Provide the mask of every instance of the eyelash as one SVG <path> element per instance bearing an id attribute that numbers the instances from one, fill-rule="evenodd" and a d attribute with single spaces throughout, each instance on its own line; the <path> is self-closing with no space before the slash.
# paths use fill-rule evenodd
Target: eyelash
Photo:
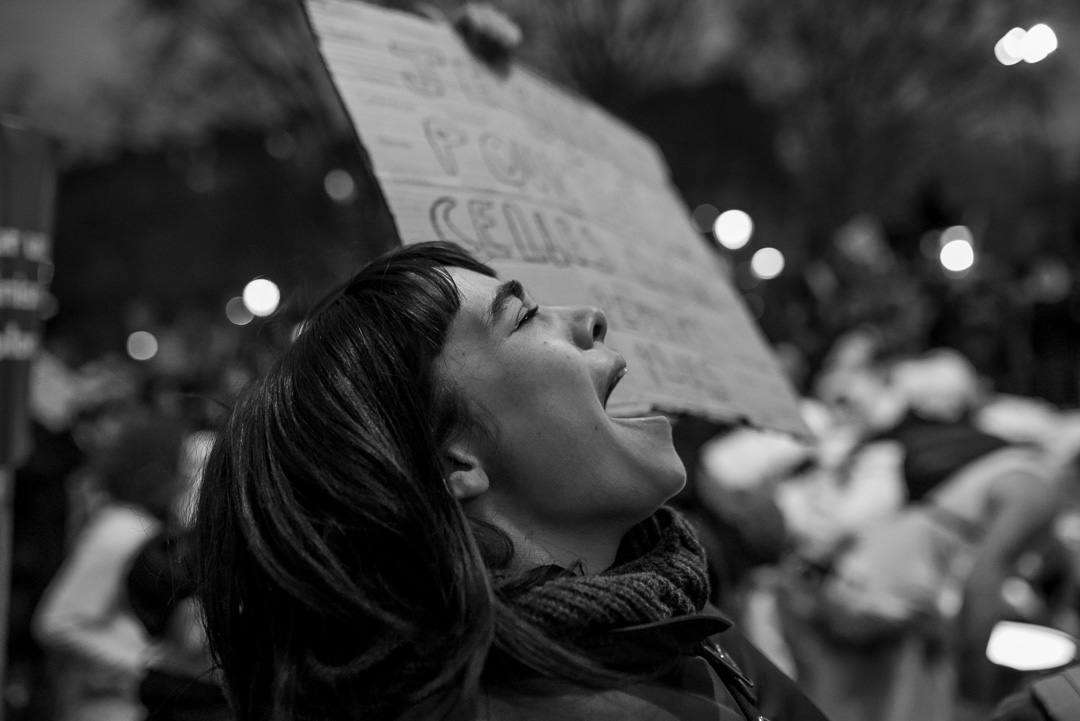
<path id="1" fill-rule="evenodd" d="M 520 328 L 533 318 L 538 312 L 540 309 L 539 305 L 533 307 L 526 311 L 524 315 L 517 325 L 516 329 Z"/>

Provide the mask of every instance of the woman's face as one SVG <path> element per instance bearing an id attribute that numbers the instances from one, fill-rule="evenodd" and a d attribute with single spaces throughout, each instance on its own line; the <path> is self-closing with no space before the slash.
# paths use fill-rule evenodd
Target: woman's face
<path id="1" fill-rule="evenodd" d="M 486 503 L 520 527 L 541 530 L 569 529 L 582 524 L 631 525 L 645 518 L 683 487 L 686 473 L 673 447 L 670 424 L 663 416 L 616 419 L 605 412 L 606 399 L 626 368 L 624 359 L 602 343 L 608 327 L 601 311 L 585 307 L 538 307 L 516 281 L 503 282 L 471 271 L 451 268 L 462 302 L 440 359 L 440 375 L 457 389 L 479 415 L 477 422 L 489 432 L 475 432 L 468 441 L 489 481 Z"/>

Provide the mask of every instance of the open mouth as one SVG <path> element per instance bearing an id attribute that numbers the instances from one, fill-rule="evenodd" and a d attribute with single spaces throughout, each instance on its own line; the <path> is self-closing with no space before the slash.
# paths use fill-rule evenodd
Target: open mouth
<path id="1" fill-rule="evenodd" d="M 620 362 L 615 371 L 609 380 L 606 392 L 603 401 L 603 407 L 606 409 L 609 400 L 615 388 L 626 374 L 627 370 L 625 363 Z"/>

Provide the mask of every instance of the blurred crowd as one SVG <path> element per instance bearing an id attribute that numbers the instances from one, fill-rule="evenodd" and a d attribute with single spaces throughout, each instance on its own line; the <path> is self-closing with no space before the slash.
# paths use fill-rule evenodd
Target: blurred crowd
<path id="1" fill-rule="evenodd" d="M 823 246 L 773 280 L 759 281 L 736 267 L 736 280 L 766 333 L 775 344 L 799 388 L 807 393 L 838 342 L 855 328 L 873 334 L 882 354 L 914 354 L 935 346 L 958 349 L 997 391 L 1038 397 L 1064 407 L 1080 406 L 1080 260 L 1069 246 L 1056 251 L 1050 239 L 1043 250 L 1024 255 L 1009 249 L 980 248 L 973 267 L 954 273 L 943 268 L 938 255 L 945 228 L 930 229 L 920 235 L 888 228 L 871 214 L 857 216 L 836 231 Z"/>
<path id="2" fill-rule="evenodd" d="M 803 439 L 745 428 L 718 428 L 696 421 L 683 421 L 684 454 L 691 480 L 682 500 L 697 518 L 713 564 L 716 601 L 742 622 L 755 642 L 796 679 L 829 717 L 838 721 L 862 719 L 987 719 L 994 706 L 1025 679 L 1019 673 L 986 658 L 987 643 L 998 620 L 1021 620 L 1075 633 L 1080 629 L 1075 529 L 1080 499 L 1080 414 L 1039 399 L 996 392 L 962 353 L 941 347 L 912 354 L 889 354 L 875 333 L 855 330 L 838 340 L 801 404 L 810 433 Z"/>
<path id="3" fill-rule="evenodd" d="M 243 346 L 226 325 L 180 323 L 158 329 L 162 348 L 149 362 L 112 354 L 81 362 L 68 338 L 49 336 L 31 371 L 30 406 L 33 452 L 15 474 L 12 575 L 4 701 L 7 718 L 64 721 L 118 721 L 226 718 L 224 699 L 213 675 L 184 563 L 185 534 L 202 466 L 212 444 L 214 424 L 236 393 L 273 353 L 269 348 Z"/>

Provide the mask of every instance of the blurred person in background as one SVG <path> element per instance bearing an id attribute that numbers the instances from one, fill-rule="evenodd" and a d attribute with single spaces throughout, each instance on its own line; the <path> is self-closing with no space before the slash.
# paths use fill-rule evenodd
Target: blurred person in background
<path id="1" fill-rule="evenodd" d="M 739 620 L 749 639 L 790 676 L 797 678 L 797 671 L 786 641 L 782 637 L 776 597 L 780 578 L 778 572 L 784 559 L 793 552 L 797 538 L 779 502 L 779 490 L 819 462 L 819 449 L 812 438 L 797 438 L 791 435 L 742 426 L 723 428 L 685 457 L 689 484 L 693 483 L 693 498 L 703 511 L 689 517 L 701 516 L 702 536 L 715 576 L 714 600 L 731 616 Z M 821 404 L 805 397 L 799 406 L 804 419 L 814 434 L 821 434 L 820 422 L 824 419 Z"/>
<path id="2" fill-rule="evenodd" d="M 1017 557 L 1050 527 L 1056 496 L 1043 453 L 1037 446 L 1010 443 L 976 427 L 972 413 L 981 390 L 976 375 L 964 358 L 952 351 L 936 350 L 915 358 L 860 369 L 832 380 L 835 401 L 854 429 L 848 449 L 832 469 L 782 487 L 778 499 L 797 541 L 799 563 L 791 565 L 792 594 L 783 598 L 785 624 L 801 685 L 835 719 L 895 719 L 953 718 L 959 693 L 983 712 L 994 699 L 993 672 L 983 653 L 992 625 L 1002 615 L 1001 586 Z"/>
<path id="3" fill-rule="evenodd" d="M 1027 617 L 1020 615 L 1008 620 L 1022 620 L 1036 625 L 1027 629 L 1030 634 L 1039 626 L 1045 626 L 1071 634 L 1073 647 L 1070 658 L 1064 667 L 1050 673 L 1065 657 L 1055 655 L 1051 661 L 1037 639 L 998 648 L 994 655 L 999 662 L 1030 670 L 1022 676 L 1019 688 L 998 703 L 989 721 L 1061 721 L 1080 717 L 1080 667 L 1077 663 L 1076 648 L 1078 629 L 1077 620 L 1080 615 L 1080 487 L 1080 425 L 1075 413 L 1064 413 L 1059 419 L 1059 427 L 1048 444 L 1048 454 L 1062 504 L 1055 520 L 1055 535 L 1068 555 L 1068 569 L 1056 609 L 1051 605 L 1036 609 L 1041 617 Z"/>
<path id="4" fill-rule="evenodd" d="M 162 527 L 183 484 L 180 466 L 181 452 L 186 432 L 182 423 L 141 408 L 129 409 L 107 440 L 97 449 L 91 463 L 106 500 L 96 508 L 76 538 L 65 561 L 43 597 L 35 617 L 36 638 L 47 651 L 53 671 L 57 721 L 136 721 L 145 713 L 137 697 L 137 687 L 155 650 L 150 638 L 129 606 L 124 581 L 131 559 Z"/>
<path id="5" fill-rule="evenodd" d="M 738 425 L 718 424 L 695 418 L 680 418 L 674 429 L 675 446 L 687 470 L 687 486 L 672 501 L 693 521 L 707 553 L 712 582 L 712 600 L 741 626 L 745 634 L 779 667 L 793 677 L 797 672 L 780 632 L 775 605 L 775 570 L 792 548 L 793 539 L 775 496 L 778 485 L 813 463 L 816 453 L 812 439 Z M 775 349 L 785 371 L 796 387 L 805 386 L 807 368 L 803 354 L 788 344 L 782 344 Z M 821 417 L 820 404 L 804 397 L 799 405 L 803 418 L 811 429 L 817 428 Z"/>
<path id="6" fill-rule="evenodd" d="M 100 494 L 94 489 L 84 461 L 110 432 L 114 410 L 130 404 L 136 388 L 127 370 L 110 362 L 89 363 L 73 369 L 66 360 L 72 356 L 66 335 L 51 332 L 45 336 L 44 347 L 31 366 L 29 390 L 29 412 L 33 444 L 30 457 L 16 470 L 13 509 L 14 520 L 7 676 L 5 680 L 4 698 L 10 718 L 52 718 L 53 694 L 42 648 L 34 637 L 32 618 L 46 589 L 63 562 L 73 536 L 78 533 L 91 510 L 98 506 Z"/>
<path id="7" fill-rule="evenodd" d="M 43 351 L 35 360 L 31 369 L 29 395 L 32 447 L 31 455 L 16 471 L 12 511 L 13 527 L 6 676 L 4 694 L 7 718 L 51 719 L 51 691 L 43 651 L 32 634 L 32 616 L 47 586 L 64 559 L 68 530 L 68 481 L 70 474 L 84 462 L 84 453 L 73 437 L 72 428 L 79 398 L 74 375 L 58 357 Z"/>
<path id="8" fill-rule="evenodd" d="M 185 484 L 174 501 L 167 525 L 144 545 L 131 563 L 125 579 L 128 600 L 133 611 L 155 643 L 156 651 L 139 686 L 139 698 L 147 710 L 146 721 L 225 721 L 231 717 L 211 660 L 189 570 L 189 546 L 188 531 L 206 459 L 213 444 L 213 432 L 197 431 L 184 438 L 180 471 Z"/>

